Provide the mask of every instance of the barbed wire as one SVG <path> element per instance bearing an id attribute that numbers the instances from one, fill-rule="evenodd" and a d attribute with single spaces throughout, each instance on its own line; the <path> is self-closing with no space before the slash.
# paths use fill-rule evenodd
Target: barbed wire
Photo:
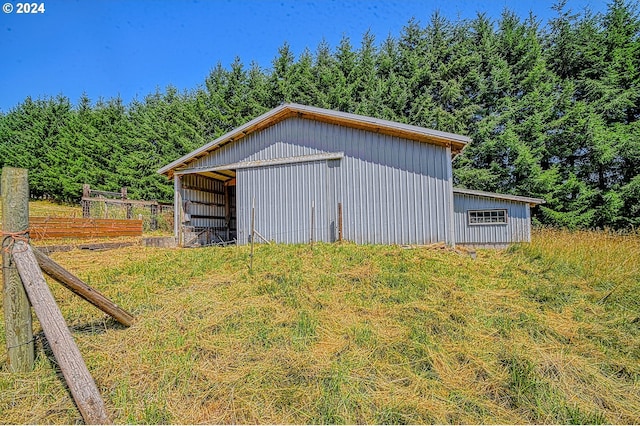
<path id="1" fill-rule="evenodd" d="M 2 231 L 2 250 L 6 253 L 12 253 L 12 248 L 16 242 L 21 241 L 28 245 L 30 241 L 29 232 L 30 232 L 29 228 L 21 231 L 13 232 L 8 232 Z M 9 244 L 5 245 L 6 241 L 10 239 Z M 21 252 L 26 251 L 26 247 L 23 251 L 22 249 Z"/>

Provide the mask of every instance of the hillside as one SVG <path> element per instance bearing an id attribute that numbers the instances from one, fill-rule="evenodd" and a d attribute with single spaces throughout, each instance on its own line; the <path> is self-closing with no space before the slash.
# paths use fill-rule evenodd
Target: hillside
<path id="1" fill-rule="evenodd" d="M 54 258 L 137 316 L 137 324 L 125 330 L 53 282 L 51 286 L 116 423 L 640 423 L 640 238 L 601 233 L 536 231 L 533 243 L 502 251 L 478 251 L 477 260 L 448 251 L 381 246 L 334 245 L 257 247 L 253 272 L 248 271 L 249 248 L 157 249 L 135 247 L 103 252 L 56 253 Z M 81 417 L 53 368 L 54 364 L 39 334 L 37 368 L 30 374 L 10 375 L 3 363 L 0 372 L 0 417 L 4 423 L 76 423 Z"/>

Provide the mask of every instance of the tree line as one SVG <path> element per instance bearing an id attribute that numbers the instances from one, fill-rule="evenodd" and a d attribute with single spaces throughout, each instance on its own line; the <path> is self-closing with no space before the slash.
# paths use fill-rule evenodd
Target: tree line
<path id="1" fill-rule="evenodd" d="M 470 20 L 451 21 L 436 12 L 423 24 L 412 18 L 397 36 L 378 41 L 367 31 L 356 48 L 347 36 L 334 48 L 322 40 L 314 51 L 307 49 L 296 57 L 287 42 L 280 47 L 269 70 L 252 63 L 246 67 L 239 57 L 227 68 L 218 63 L 199 87 L 182 92 L 171 86 L 125 105 L 119 97 L 93 102 L 85 95 L 74 104 L 65 96 L 25 100 L 6 113 L 0 113 L 0 164 L 29 168 L 32 196 L 68 201 L 79 199 L 83 182 L 107 191 L 126 186 L 131 197 L 172 201 L 172 182 L 155 173 L 160 167 L 284 102 L 294 102 L 392 120 L 470 136 L 473 141 L 454 161 L 454 184 L 465 188 L 541 197 L 548 202 L 536 210 L 536 221 L 557 226 L 631 228 L 640 224 L 640 23 L 636 3 L 614 0 L 605 13 L 571 12 L 562 1 L 554 6 L 555 16 L 543 25 L 533 15 L 523 19 L 507 9 L 495 22 L 483 13 Z"/>

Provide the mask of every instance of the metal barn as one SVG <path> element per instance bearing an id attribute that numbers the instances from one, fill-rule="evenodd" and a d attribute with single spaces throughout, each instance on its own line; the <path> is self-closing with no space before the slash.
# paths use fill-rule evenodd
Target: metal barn
<path id="1" fill-rule="evenodd" d="M 296 104 L 284 104 L 162 168 L 158 172 L 173 178 L 175 189 L 175 234 L 180 245 L 203 245 L 234 241 L 243 245 L 249 241 L 253 214 L 255 234 L 265 240 L 286 243 L 303 243 L 311 240 L 330 242 L 342 239 L 359 243 L 404 244 L 426 244 L 443 241 L 451 245 L 458 243 L 475 245 L 529 240 L 529 205 L 543 200 L 483 193 L 484 198 L 495 201 L 491 208 L 502 211 L 507 196 L 514 205 L 526 203 L 526 226 L 504 233 L 488 231 L 494 227 L 504 228 L 503 219 L 515 222 L 516 207 L 510 208 L 508 216 L 481 218 L 474 212 L 474 223 L 465 227 L 458 215 L 457 200 L 479 211 L 487 210 L 482 205 L 466 200 L 467 193 L 452 186 L 452 157 L 460 153 L 470 139 L 464 136 L 378 119 Z M 486 237 L 497 240 L 479 241 Z M 485 232 L 474 232 L 483 227 Z"/>

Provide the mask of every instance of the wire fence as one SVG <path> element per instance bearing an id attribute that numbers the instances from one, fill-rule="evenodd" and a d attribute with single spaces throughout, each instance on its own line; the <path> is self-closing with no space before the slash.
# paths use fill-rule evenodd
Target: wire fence
<path id="1" fill-rule="evenodd" d="M 83 218 L 108 219 L 115 219 L 142 220 L 144 231 L 153 231 L 172 232 L 174 225 L 174 206 L 167 204 L 161 204 L 154 200 L 132 200 L 127 198 L 127 192 L 125 187 L 119 192 L 92 190 L 88 185 L 83 185 L 83 196 L 81 202 L 82 206 Z"/>

